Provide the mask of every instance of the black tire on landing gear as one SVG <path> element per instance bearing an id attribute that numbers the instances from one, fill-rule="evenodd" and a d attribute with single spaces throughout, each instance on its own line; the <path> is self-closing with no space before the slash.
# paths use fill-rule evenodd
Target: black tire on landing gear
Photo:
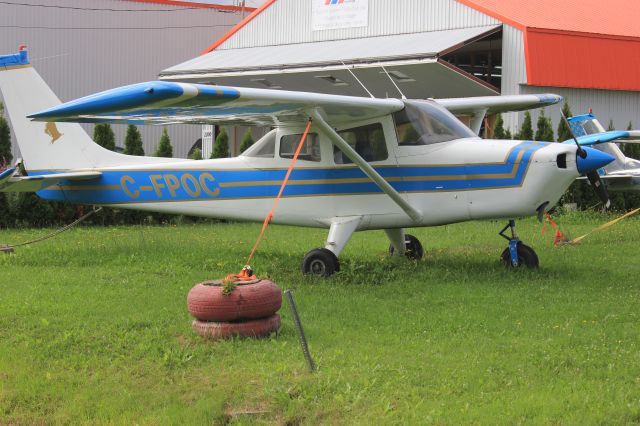
<path id="1" fill-rule="evenodd" d="M 530 247 L 522 243 L 518 243 L 517 249 L 518 257 L 518 267 L 526 266 L 526 267 L 531 269 L 535 269 L 539 267 L 539 260 L 537 255 L 534 250 Z M 502 263 L 507 267 L 513 267 L 511 260 L 510 251 L 508 246 L 502 253 L 501 258 Z"/>
<path id="2" fill-rule="evenodd" d="M 328 277 L 340 270 L 340 265 L 338 259 L 333 252 L 325 248 L 313 249 L 305 255 L 302 264 L 302 270 L 304 274 L 310 274 L 323 277 Z"/>
<path id="3" fill-rule="evenodd" d="M 405 234 L 405 256 L 412 260 L 418 260 L 422 259 L 424 255 L 424 251 L 422 246 L 419 240 L 414 236 L 410 234 Z M 393 255 L 395 250 L 393 244 L 391 244 L 389 250 L 390 254 Z"/>

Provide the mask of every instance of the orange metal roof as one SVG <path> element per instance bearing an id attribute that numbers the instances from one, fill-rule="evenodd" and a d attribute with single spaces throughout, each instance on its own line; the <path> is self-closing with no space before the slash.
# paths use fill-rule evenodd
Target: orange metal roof
<path id="1" fill-rule="evenodd" d="M 614 35 L 628 37 L 640 37 L 640 0 L 537 0 L 533 1 L 519 0 L 456 0 L 459 2 L 503 21 L 518 28 L 538 28 L 597 34 Z"/>
<path id="2" fill-rule="evenodd" d="M 524 31 L 527 80 L 528 85 L 595 89 L 640 91 L 640 4 L 639 0 L 537 0 L 528 2 L 517 0 L 456 0 L 459 2 Z"/>

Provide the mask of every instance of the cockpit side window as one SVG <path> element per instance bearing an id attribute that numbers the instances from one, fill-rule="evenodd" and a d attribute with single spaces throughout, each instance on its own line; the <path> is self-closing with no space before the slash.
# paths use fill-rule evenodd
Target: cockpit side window
<path id="1" fill-rule="evenodd" d="M 474 133 L 447 110 L 431 102 L 411 101 L 405 101 L 405 108 L 393 114 L 398 140 L 399 146 L 407 146 L 426 145 L 444 142 L 462 138 L 477 137 Z"/>
<path id="2" fill-rule="evenodd" d="M 300 151 L 298 158 L 300 160 L 319 162 L 321 161 L 321 151 L 318 134 L 314 133 L 309 133 Z M 293 158 L 302 137 L 302 134 L 283 135 L 280 140 L 280 158 Z"/>
<path id="3" fill-rule="evenodd" d="M 261 158 L 274 158 L 275 154 L 276 131 L 272 129 L 272 131 L 268 133 L 262 138 L 249 148 L 242 154 L 243 156 Z"/>
<path id="4" fill-rule="evenodd" d="M 378 123 L 371 124 L 354 128 L 343 130 L 337 132 L 364 160 L 369 162 L 382 161 L 388 159 L 388 153 L 382 125 Z M 353 162 L 334 145 L 334 159 L 336 164 L 349 164 Z"/>

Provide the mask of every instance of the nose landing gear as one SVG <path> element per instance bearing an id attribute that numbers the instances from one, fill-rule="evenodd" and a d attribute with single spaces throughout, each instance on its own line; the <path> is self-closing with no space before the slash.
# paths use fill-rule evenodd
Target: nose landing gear
<path id="1" fill-rule="evenodd" d="M 525 266 L 531 269 L 539 268 L 539 261 L 537 255 L 533 249 L 523 243 L 517 236 L 516 229 L 515 220 L 510 220 L 506 226 L 500 231 L 499 235 L 509 241 L 509 246 L 501 253 L 501 260 L 505 266 L 515 268 Z M 511 229 L 511 238 L 504 234 L 507 229 Z"/>

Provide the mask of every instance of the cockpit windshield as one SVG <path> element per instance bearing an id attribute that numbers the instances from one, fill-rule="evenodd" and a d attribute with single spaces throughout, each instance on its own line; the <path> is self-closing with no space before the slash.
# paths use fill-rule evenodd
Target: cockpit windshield
<path id="1" fill-rule="evenodd" d="M 427 101 L 404 101 L 405 105 L 404 109 L 394 114 L 394 118 L 399 146 L 407 146 L 426 145 L 444 142 L 462 138 L 478 137 L 474 133 L 447 110 L 433 102 Z"/>

